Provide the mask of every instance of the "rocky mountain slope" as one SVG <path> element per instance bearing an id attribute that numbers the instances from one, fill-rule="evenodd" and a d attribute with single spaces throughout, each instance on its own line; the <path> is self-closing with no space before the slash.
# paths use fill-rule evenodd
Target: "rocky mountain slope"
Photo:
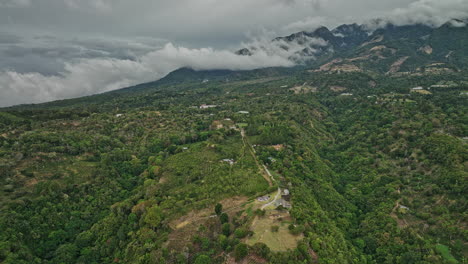
<path id="1" fill-rule="evenodd" d="M 291 44 L 302 45 L 303 49 L 296 53 L 291 59 L 303 61 L 317 72 L 359 72 L 366 71 L 390 74 L 420 74 L 425 72 L 438 73 L 455 72 L 468 67 L 468 56 L 466 47 L 468 46 L 468 29 L 466 25 L 466 20 L 458 20 L 454 19 L 437 28 L 419 24 L 414 25 L 398 26 L 390 24 L 373 31 L 369 30 L 367 26 L 354 24 L 342 25 L 332 30 L 322 27 L 310 32 L 305 31 L 292 34 L 288 36 L 275 38 L 272 42 L 278 44 L 286 50 Z M 255 49 L 244 48 L 237 53 L 246 56 L 256 53 Z"/>

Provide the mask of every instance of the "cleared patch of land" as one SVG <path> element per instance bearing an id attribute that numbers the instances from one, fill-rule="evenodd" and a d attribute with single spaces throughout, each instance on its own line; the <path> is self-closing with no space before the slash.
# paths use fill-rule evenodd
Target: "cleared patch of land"
<path id="1" fill-rule="evenodd" d="M 179 218 L 175 219 L 168 224 L 171 229 L 173 229 L 169 236 L 168 243 L 168 248 L 174 248 L 183 247 L 191 243 L 191 239 L 197 231 L 198 227 L 202 224 L 208 225 L 212 224 L 218 221 L 218 220 L 214 214 L 214 206 L 197 211 L 192 211 L 185 215 Z M 220 202 L 223 206 L 223 212 L 227 213 L 231 217 L 243 209 L 244 206 L 247 202 L 249 198 L 237 196 L 225 199 Z"/>
<path id="2" fill-rule="evenodd" d="M 415 90 L 411 92 L 413 92 L 421 94 L 428 95 L 433 94 L 431 92 L 423 89 L 421 90 Z"/>
<path id="3" fill-rule="evenodd" d="M 303 239 L 303 235 L 292 235 L 287 227 L 292 223 L 292 219 L 290 216 L 288 211 L 271 210 L 266 212 L 265 216 L 256 216 L 252 222 L 251 229 L 255 234 L 244 241 L 249 245 L 253 245 L 258 242 L 264 243 L 273 251 L 279 252 L 280 251 L 285 251 L 296 248 L 299 241 Z M 279 227 L 276 232 L 271 229 L 275 226 Z"/>

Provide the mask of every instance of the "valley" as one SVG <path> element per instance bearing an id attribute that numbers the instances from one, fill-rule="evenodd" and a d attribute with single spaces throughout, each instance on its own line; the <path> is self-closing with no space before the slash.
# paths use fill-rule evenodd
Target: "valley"
<path id="1" fill-rule="evenodd" d="M 323 37 L 316 60 L 290 68 L 267 68 L 249 71 L 232 71 L 180 69 L 157 81 L 92 96 L 32 105 L 22 105 L 0 109 L 0 264 L 45 263 L 337 263 L 402 263 L 465 263 L 467 259 L 467 116 L 468 66 L 466 52 L 466 28 L 446 25 L 433 29 L 422 25 L 382 28 L 369 35 L 359 25 L 344 25 L 333 30 L 324 28 L 273 40 L 293 41 L 307 37 Z M 255 52 L 243 49 L 243 57 Z"/>

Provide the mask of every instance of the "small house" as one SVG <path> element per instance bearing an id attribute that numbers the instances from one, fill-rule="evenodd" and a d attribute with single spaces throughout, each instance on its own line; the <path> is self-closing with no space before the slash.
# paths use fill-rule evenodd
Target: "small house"
<path id="1" fill-rule="evenodd" d="M 268 201 L 270 198 L 270 196 L 268 195 L 264 196 L 262 196 L 257 198 L 258 201 L 263 202 Z"/>
<path id="2" fill-rule="evenodd" d="M 217 107 L 217 105 L 210 105 L 202 104 L 201 106 L 200 104 L 200 109 L 204 109 L 213 108 Z"/>
<path id="3" fill-rule="evenodd" d="M 282 144 L 278 144 L 276 145 L 272 145 L 273 148 L 277 151 L 279 151 L 283 149 L 284 147 L 284 145 Z"/>
<path id="4" fill-rule="evenodd" d="M 275 205 L 276 207 L 281 206 L 288 209 L 292 208 L 291 202 L 290 204 L 288 201 L 287 201 L 283 199 L 278 199 L 277 201 L 276 199 Z"/>
<path id="5" fill-rule="evenodd" d="M 288 202 L 289 202 L 291 198 L 290 193 L 288 189 L 284 189 L 282 193 L 282 199 L 283 199 Z"/>

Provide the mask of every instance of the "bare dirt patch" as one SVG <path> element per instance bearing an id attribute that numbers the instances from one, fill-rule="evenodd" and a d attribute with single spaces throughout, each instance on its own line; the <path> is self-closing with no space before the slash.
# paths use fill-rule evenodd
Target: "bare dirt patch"
<path id="1" fill-rule="evenodd" d="M 363 43 L 360 47 L 362 47 L 366 46 L 370 44 L 381 42 L 384 38 L 385 37 L 381 35 L 379 36 L 378 36 L 367 42 Z"/>
<path id="2" fill-rule="evenodd" d="M 317 92 L 317 87 L 309 86 L 305 84 L 300 86 L 295 86 L 295 87 L 288 89 L 294 92 L 294 94 L 305 94 L 313 92 Z"/>
<path id="3" fill-rule="evenodd" d="M 348 62 L 352 62 L 362 60 L 366 60 L 370 58 L 370 55 L 366 55 L 364 56 L 356 57 L 348 59 L 347 60 Z"/>
<path id="4" fill-rule="evenodd" d="M 185 215 L 177 219 L 175 219 L 168 224 L 173 231 L 169 234 L 168 245 L 169 248 L 179 248 L 184 247 L 191 243 L 191 239 L 198 229 L 199 225 L 213 225 L 218 220 L 214 212 L 214 205 L 213 207 L 209 207 L 202 210 L 192 211 Z M 243 205 L 247 204 L 248 198 L 246 197 L 237 196 L 225 199 L 219 202 L 223 205 L 223 212 L 227 213 L 231 217 L 243 209 Z"/>
<path id="5" fill-rule="evenodd" d="M 411 92 L 422 94 L 427 95 L 433 94 L 431 92 L 423 89 L 424 90 L 415 90 Z"/>
<path id="6" fill-rule="evenodd" d="M 168 178 L 166 177 L 161 177 L 158 182 L 160 184 L 164 184 L 168 182 Z"/>
<path id="7" fill-rule="evenodd" d="M 401 66 L 409 57 L 410 56 L 407 56 L 400 58 L 392 64 L 388 72 L 389 73 L 395 73 L 399 71 Z"/>
<path id="8" fill-rule="evenodd" d="M 431 46 L 427 45 L 425 46 L 418 49 L 418 50 L 423 52 L 429 55 L 432 54 L 433 50 L 433 48 Z"/>
<path id="9" fill-rule="evenodd" d="M 31 187 L 35 185 L 39 182 L 37 179 L 33 178 L 34 179 L 31 179 L 27 181 L 26 182 L 24 185 L 26 187 Z"/>
<path id="10" fill-rule="evenodd" d="M 342 92 L 347 90 L 347 88 L 346 87 L 338 86 L 330 86 L 329 89 L 335 92 Z"/>
<path id="11" fill-rule="evenodd" d="M 322 65 L 319 69 L 313 70 L 309 70 L 309 72 L 313 72 L 328 71 L 332 68 L 332 66 L 343 61 L 342 59 L 338 58 L 339 59 L 335 59 L 327 63 Z"/>
<path id="12" fill-rule="evenodd" d="M 358 66 L 351 64 L 344 64 L 340 65 L 337 65 L 333 66 L 330 70 L 332 72 L 362 72 L 362 68 L 361 70 Z"/>
<path id="13" fill-rule="evenodd" d="M 377 45 L 379 46 L 374 46 L 374 47 L 370 49 L 370 51 L 374 51 L 383 50 L 387 48 L 386 46 L 382 45 Z"/>

